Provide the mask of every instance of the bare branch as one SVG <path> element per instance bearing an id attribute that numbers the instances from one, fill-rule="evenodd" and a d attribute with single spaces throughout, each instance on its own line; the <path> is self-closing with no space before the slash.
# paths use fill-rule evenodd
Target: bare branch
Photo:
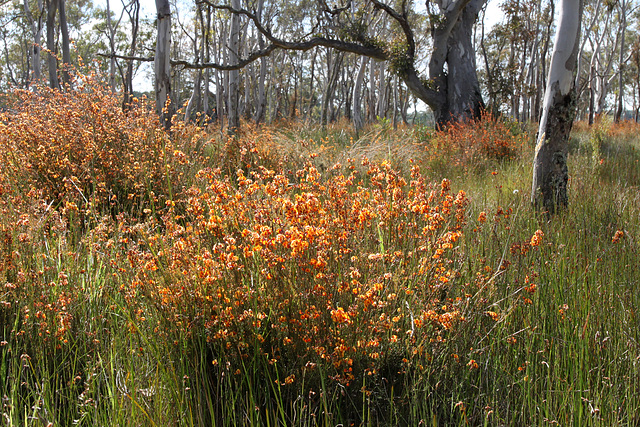
<path id="1" fill-rule="evenodd" d="M 215 69 L 223 71 L 239 70 L 258 59 L 262 57 L 268 56 L 278 47 L 274 45 L 268 45 L 266 48 L 253 52 L 247 57 L 234 64 L 224 65 L 208 62 L 210 63 L 192 63 L 182 60 L 171 60 L 171 66 L 179 66 L 186 69 L 194 69 L 198 70 L 205 69 Z"/>
<path id="2" fill-rule="evenodd" d="M 197 64 L 182 60 L 170 60 L 171 66 L 180 66 L 187 69 L 215 69 L 223 71 L 228 71 L 241 69 L 253 62 L 262 57 L 269 56 L 275 49 L 296 50 L 305 51 L 317 46 L 323 46 L 333 48 L 337 50 L 354 53 L 375 58 L 381 60 L 387 60 L 387 55 L 381 48 L 369 48 L 353 43 L 345 42 L 319 37 L 315 37 L 308 41 L 296 43 L 287 42 L 287 47 L 283 47 L 275 44 L 271 44 L 262 49 L 253 52 L 245 58 L 234 64 L 221 64 L 209 62 Z M 145 57 L 99 53 L 98 56 L 109 58 L 113 56 L 118 59 L 146 62 L 154 62 L 154 57 Z"/>
<path id="3" fill-rule="evenodd" d="M 286 41 L 276 37 L 271 31 L 264 27 L 257 15 L 245 9 L 235 9 L 228 5 L 221 5 L 213 3 L 208 0 L 200 0 L 200 2 L 208 5 L 215 9 L 222 10 L 226 10 L 232 13 L 243 15 L 250 19 L 255 25 L 257 30 L 265 36 L 275 47 L 287 50 L 294 50 L 305 51 L 318 46 L 328 47 L 345 52 L 349 52 L 370 57 L 379 60 L 388 60 L 388 55 L 384 49 L 378 46 L 367 46 L 356 43 L 334 39 L 324 37 L 316 36 L 306 41 L 297 41 L 299 42 Z"/>
<path id="4" fill-rule="evenodd" d="M 382 10 L 385 12 L 395 20 L 396 20 L 402 29 L 404 34 L 407 41 L 407 54 L 412 62 L 415 56 L 415 43 L 413 31 L 408 21 L 406 11 L 404 8 L 404 2 L 403 5 L 403 10 L 402 14 L 398 13 L 397 11 L 386 4 L 380 1 L 376 0 L 370 0 L 374 7 Z"/>
<path id="5" fill-rule="evenodd" d="M 101 57 L 108 58 L 109 58 L 113 57 L 117 59 L 128 60 L 144 62 L 153 62 L 154 60 L 154 56 L 148 57 L 130 56 L 126 55 L 112 54 L 98 53 L 97 55 Z"/>

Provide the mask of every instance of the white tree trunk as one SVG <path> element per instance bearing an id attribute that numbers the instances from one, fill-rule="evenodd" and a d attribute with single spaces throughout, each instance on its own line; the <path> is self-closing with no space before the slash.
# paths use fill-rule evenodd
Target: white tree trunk
<path id="1" fill-rule="evenodd" d="M 170 103 L 167 103 L 171 91 L 170 60 L 171 28 L 171 13 L 169 0 L 156 0 L 157 16 L 157 33 L 155 63 L 155 74 L 156 110 L 160 117 L 166 129 L 170 128 L 173 108 Z"/>
<path id="2" fill-rule="evenodd" d="M 376 103 L 376 87 L 375 83 L 376 77 L 376 71 L 377 65 L 376 61 L 371 60 L 369 67 L 369 85 L 368 108 L 368 119 L 371 123 L 375 122 L 376 116 L 376 111 L 375 107 Z"/>
<path id="3" fill-rule="evenodd" d="M 354 84 L 352 100 L 352 118 L 353 122 L 356 132 L 359 132 L 363 127 L 364 122 L 362 115 L 362 95 L 362 87 L 369 58 L 364 56 L 361 58 L 361 62 L 357 76 Z"/>
<path id="4" fill-rule="evenodd" d="M 559 24 L 555 40 L 545 95 L 543 111 L 539 126 L 538 137 L 533 166 L 532 201 L 536 208 L 552 213 L 568 204 L 567 189 L 568 176 L 567 157 L 569 136 L 575 114 L 575 76 L 579 43 L 579 36 L 583 4 L 583 0 L 562 0 L 559 12 Z"/>
<path id="5" fill-rule="evenodd" d="M 229 71 L 228 112 L 228 129 L 231 134 L 235 133 L 240 126 L 239 117 L 239 70 Z M 229 64 L 235 64 L 239 62 L 240 30 L 239 16 L 236 14 L 232 14 L 231 19 L 228 45 L 229 59 Z M 241 9 L 240 0 L 231 0 L 231 6 L 235 9 Z"/>
<path id="6" fill-rule="evenodd" d="M 625 60 L 624 56 L 625 50 L 625 34 L 627 27 L 627 21 L 626 17 L 627 13 L 627 5 L 626 0 L 621 0 L 620 5 L 621 23 L 620 28 L 621 36 L 619 62 L 619 84 L 617 108 L 615 115 L 615 121 L 616 123 L 620 122 L 624 112 L 624 76 Z"/>

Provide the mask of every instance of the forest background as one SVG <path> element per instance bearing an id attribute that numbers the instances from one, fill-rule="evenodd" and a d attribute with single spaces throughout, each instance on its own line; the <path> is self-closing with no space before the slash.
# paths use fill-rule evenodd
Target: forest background
<path id="1" fill-rule="evenodd" d="M 156 48 L 156 11 L 150 3 L 143 9 L 139 2 L 108 2 L 99 6 L 88 2 L 56 2 L 5 2 L 2 6 L 2 89 L 29 87 L 34 77 L 47 79 L 51 86 L 59 85 L 57 74 L 63 63 L 77 64 L 79 56 L 89 66 L 106 74 L 113 89 L 151 95 L 154 76 L 152 65 Z M 317 48 L 305 51 L 277 50 L 248 64 L 239 71 L 238 108 L 240 116 L 259 123 L 292 117 L 316 121 L 334 121 L 343 117 L 359 126 L 361 121 L 371 123 L 380 118 L 406 123 L 418 121 L 415 97 L 393 70 L 393 64 L 327 48 Z M 555 28 L 553 3 L 538 1 L 499 1 L 485 3 L 473 28 L 472 41 L 485 104 L 494 114 L 500 112 L 517 121 L 539 120 Z M 579 60 L 579 95 L 578 118 L 590 120 L 605 111 L 635 119 L 640 108 L 637 27 L 637 6 L 630 2 L 594 2 L 585 4 Z M 171 47 L 171 98 L 175 106 L 189 105 L 185 114 L 207 113 L 223 119 L 229 115 L 229 72 L 212 67 L 196 70 L 191 67 L 217 63 L 218 68 L 235 63 L 229 56 L 230 13 L 205 2 L 179 2 L 172 6 Z M 285 35 L 294 40 L 305 38 L 313 25 L 313 15 L 303 13 L 304 7 L 295 3 L 263 3 L 265 21 L 274 27 L 274 36 Z M 426 68 L 432 45 L 430 34 L 439 13 L 420 4 L 410 4 L 411 18 L 416 40 L 416 68 Z M 244 15 L 240 20 L 238 58 L 244 59 L 264 46 L 266 41 Z M 379 12 L 375 17 L 382 22 L 370 22 L 371 37 L 392 42 L 399 37 L 397 23 Z M 64 11 L 63 26 L 60 21 L 60 11 Z M 358 25 L 370 25 L 361 18 Z M 70 41 L 75 52 L 70 55 Z"/>

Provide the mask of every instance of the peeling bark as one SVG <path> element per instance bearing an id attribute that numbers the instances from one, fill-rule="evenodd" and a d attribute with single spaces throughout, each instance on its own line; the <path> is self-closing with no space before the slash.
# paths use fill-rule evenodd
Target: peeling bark
<path id="1" fill-rule="evenodd" d="M 553 51 L 542 116 L 538 133 L 538 138 L 533 165 L 532 202 L 537 209 L 543 209 L 552 215 L 568 205 L 567 189 L 568 177 L 567 157 L 569 137 L 576 111 L 575 76 L 579 43 L 579 35 L 583 4 L 583 0 L 562 0 L 560 11 L 560 20 Z"/>
<path id="2" fill-rule="evenodd" d="M 156 0 L 157 16 L 157 33 L 155 63 L 155 74 L 156 110 L 160 117 L 166 130 L 170 128 L 174 108 L 168 101 L 171 90 L 170 60 L 171 13 L 169 0 Z"/>

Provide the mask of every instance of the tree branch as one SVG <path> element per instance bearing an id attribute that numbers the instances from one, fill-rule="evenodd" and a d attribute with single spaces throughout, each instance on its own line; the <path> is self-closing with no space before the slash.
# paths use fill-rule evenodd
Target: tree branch
<path id="1" fill-rule="evenodd" d="M 221 64 L 209 62 L 196 64 L 183 60 L 170 60 L 171 66 L 180 66 L 186 69 L 215 69 L 223 71 L 228 71 L 241 69 L 253 62 L 262 57 L 269 56 L 275 49 L 296 50 L 300 50 L 305 51 L 317 46 L 323 46 L 333 48 L 337 50 L 349 52 L 372 57 L 376 59 L 383 60 L 388 59 L 386 53 L 381 48 L 370 48 L 353 43 L 319 37 L 315 37 L 310 40 L 305 42 L 289 42 L 283 47 L 273 43 L 262 49 L 253 52 L 245 58 L 234 64 Z M 154 57 L 145 57 L 99 53 L 98 56 L 109 58 L 114 57 L 118 59 L 146 62 L 154 62 Z"/>
<path id="2" fill-rule="evenodd" d="M 221 5 L 213 3 L 208 0 L 198 0 L 202 3 L 206 4 L 215 9 L 228 11 L 228 12 L 245 16 L 253 22 L 257 30 L 265 36 L 275 47 L 287 50 L 294 50 L 305 51 L 318 46 L 328 47 L 345 52 L 349 52 L 370 57 L 379 60 L 385 60 L 389 59 L 387 52 L 382 48 L 378 46 L 367 46 L 356 43 L 334 39 L 318 36 L 313 37 L 306 41 L 293 42 L 283 40 L 274 36 L 272 32 L 263 26 L 257 15 L 245 9 L 235 9 L 228 5 Z"/>
<path id="3" fill-rule="evenodd" d="M 415 43 L 413 31 L 408 21 L 406 11 L 404 8 L 405 2 L 403 2 L 403 9 L 402 14 L 398 13 L 397 11 L 381 1 L 375 0 L 370 0 L 374 7 L 382 10 L 385 12 L 395 20 L 396 20 L 402 29 L 407 41 L 407 53 L 412 63 L 415 57 Z"/>

